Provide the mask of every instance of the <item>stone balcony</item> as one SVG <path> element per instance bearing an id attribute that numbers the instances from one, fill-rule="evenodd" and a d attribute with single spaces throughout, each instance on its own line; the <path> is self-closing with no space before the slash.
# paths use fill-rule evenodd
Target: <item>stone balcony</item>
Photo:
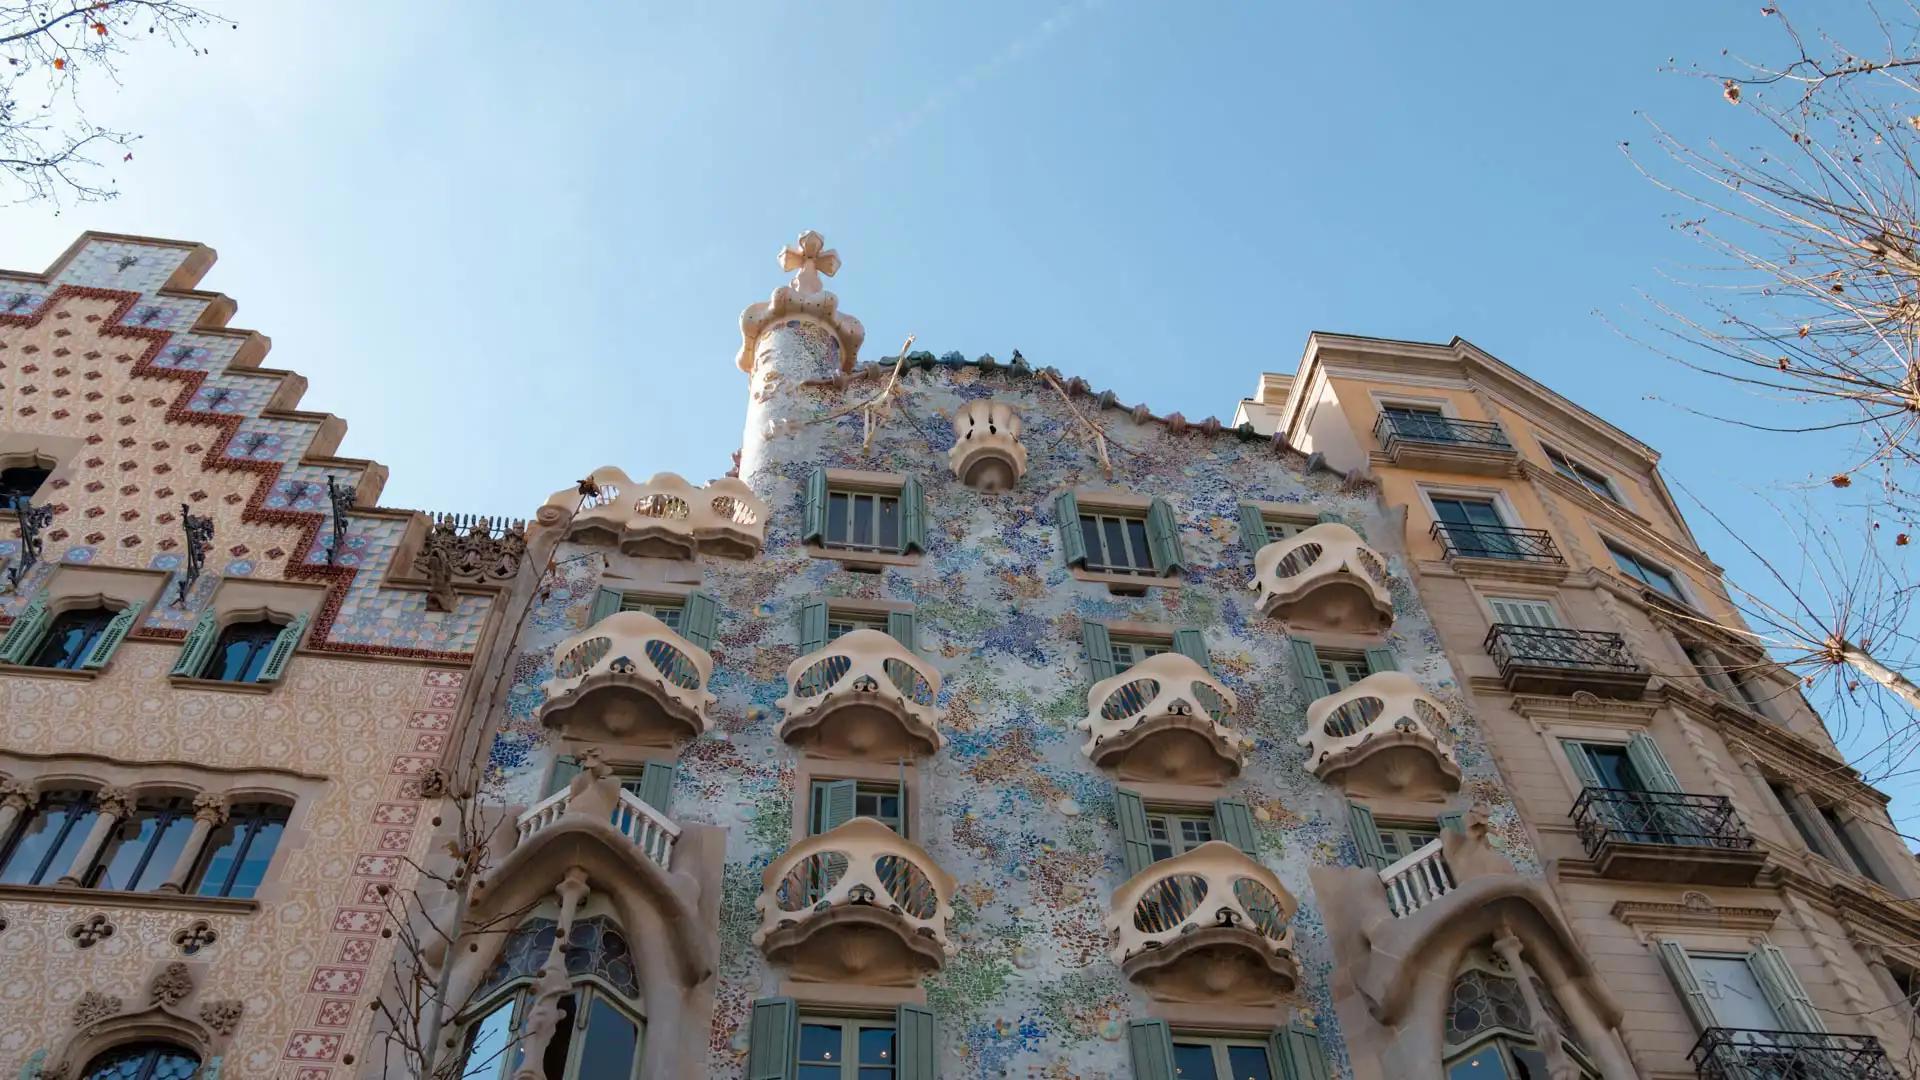
<path id="1" fill-rule="evenodd" d="M 1322 781 L 1339 788 L 1351 796 L 1407 798 L 1434 802 L 1461 787 L 1461 772 L 1446 734 L 1450 723 L 1446 712 L 1406 673 L 1383 670 L 1308 705 L 1305 732 L 1297 741 L 1308 750 L 1307 769 Z"/>
<path id="2" fill-rule="evenodd" d="M 1113 770 L 1123 779 L 1216 785 L 1240 774 L 1246 739 L 1228 724 L 1236 704 L 1235 696 L 1202 666 L 1182 653 L 1163 653 L 1146 658 L 1125 671 L 1097 682 L 1088 693 L 1088 714 L 1077 726 L 1090 736 L 1082 749 L 1096 765 Z"/>
<path id="3" fill-rule="evenodd" d="M 768 508 L 738 477 L 721 478 L 701 489 L 674 473 L 657 473 L 643 484 L 632 480 L 619 468 L 601 467 L 590 478 L 600 494 L 583 498 L 577 487 L 553 494 L 536 517 L 543 526 L 564 525 L 567 540 L 615 546 L 628 555 L 686 560 L 703 553 L 724 558 L 751 559 L 763 549 Z"/>
<path id="4" fill-rule="evenodd" d="M 635 793 L 619 786 L 617 780 L 599 780 L 576 792 L 571 785 L 561 789 L 524 811 L 516 821 L 517 838 L 521 844 L 561 822 L 569 813 L 585 813 L 608 819 L 613 827 L 632 842 L 637 852 L 664 871 L 671 870 L 674 845 L 680 834 L 680 827 L 666 815 L 643 800 Z M 613 805 L 609 813 L 603 804 L 610 799 Z"/>
<path id="5" fill-rule="evenodd" d="M 949 460 L 954 476 L 968 487 L 987 492 L 1005 491 L 1013 487 L 1026 472 L 1027 452 L 1020 440 L 1021 424 L 1018 416 L 1009 405 L 977 398 L 961 406 L 954 418 L 955 441 L 949 452 Z"/>
<path id="6" fill-rule="evenodd" d="M 546 698 L 537 715 L 543 724 L 578 740 L 648 746 L 674 746 L 703 734 L 710 725 L 706 710 L 717 700 L 707 690 L 712 658 L 650 614 L 631 610 L 611 615 L 559 644 L 554 677 L 544 684 Z"/>
<path id="7" fill-rule="evenodd" d="M 1156 862 L 1125 882 L 1115 893 L 1106 925 L 1114 943 L 1111 957 L 1131 979 L 1158 1000 L 1219 1004 L 1262 1005 L 1274 1003 L 1296 988 L 1297 976 L 1290 923 L 1298 904 L 1272 872 L 1231 844 L 1214 840 L 1173 858 Z"/>
<path id="8" fill-rule="evenodd" d="M 947 937 L 954 881 L 920 848 L 875 819 L 860 817 L 830 831 L 798 842 L 767 868 L 756 904 L 762 920 L 753 940 L 771 962 L 787 965 L 796 980 L 898 986 L 916 985 L 924 975 L 941 967 L 954 950 Z"/>
<path id="9" fill-rule="evenodd" d="M 1635 700 L 1643 695 L 1651 673 L 1628 652 L 1623 636 L 1613 632 L 1494 623 L 1483 642 L 1509 692 L 1566 695 L 1583 690 L 1602 698 Z"/>
<path id="10" fill-rule="evenodd" d="M 1768 858 L 1735 812 L 1730 799 L 1724 796 L 1623 790 L 1589 787 L 1582 790 L 1570 813 L 1587 855 L 1601 876 L 1616 879 L 1745 887 L 1754 884 Z"/>
<path id="11" fill-rule="evenodd" d="M 1433 415 L 1414 415 L 1382 412 L 1375 425 L 1374 435 L 1386 459 L 1399 468 L 1503 476 L 1518 467 L 1519 453 L 1499 424 Z"/>
<path id="12" fill-rule="evenodd" d="M 1350 526 L 1336 522 L 1326 522 L 1311 527 L 1293 536 L 1266 544 L 1255 555 L 1255 577 L 1250 586 L 1258 591 L 1261 614 L 1300 628 L 1375 634 L 1388 628 L 1394 619 L 1386 562 L 1364 542 Z"/>
<path id="13" fill-rule="evenodd" d="M 830 758 L 896 761 L 903 757 L 932 755 L 943 745 L 937 702 L 940 680 L 939 672 L 883 631 L 860 628 L 793 662 L 787 670 L 789 693 L 779 703 L 785 714 L 778 735 L 789 743 Z"/>

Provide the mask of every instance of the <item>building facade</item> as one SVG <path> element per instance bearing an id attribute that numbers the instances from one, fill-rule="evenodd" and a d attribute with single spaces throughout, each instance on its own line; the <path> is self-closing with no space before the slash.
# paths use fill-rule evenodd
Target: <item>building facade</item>
<path id="1" fill-rule="evenodd" d="M 1907 932 L 1893 912 L 1917 883 L 1878 796 L 1850 774 L 1792 686 L 1709 621 L 1735 617 L 1641 446 L 1478 350 L 1315 336 L 1297 376 L 1269 376 L 1231 424 L 1160 413 L 1020 356 L 874 355 L 826 282 L 840 260 L 811 232 L 780 253 L 791 280 L 741 315 L 745 433 L 733 468 L 703 483 L 617 459 L 554 493 L 522 528 L 376 509 L 379 467 L 336 457 L 339 421 L 292 411 L 299 377 L 258 367 L 265 339 L 223 327 L 232 303 L 191 289 L 212 254 L 197 246 L 88 234 L 47 274 L 0 277 L 0 473 L 21 538 L 0 544 L 20 580 L 1 596 L 0 1071 L 25 1077 L 251 1076 L 314 1080 L 410 1075 L 401 1044 L 431 1046 L 436 1074 L 469 1080 L 1074 1078 L 1735 1077 L 1748 1065 L 1870 1076 L 1906 1051 Z"/>

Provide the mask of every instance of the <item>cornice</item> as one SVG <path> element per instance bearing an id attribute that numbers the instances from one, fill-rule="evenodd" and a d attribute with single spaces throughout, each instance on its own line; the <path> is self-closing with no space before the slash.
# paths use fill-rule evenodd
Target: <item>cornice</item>
<path id="1" fill-rule="evenodd" d="M 1703 930 L 1734 931 L 1752 934 L 1763 934 L 1771 928 L 1782 912 L 1776 908 L 1716 905 L 1704 892 L 1688 891 L 1680 903 L 1620 900 L 1609 911 L 1614 918 L 1631 929 L 1643 944 L 1654 934 L 1664 930 L 1695 931 Z"/>
<path id="2" fill-rule="evenodd" d="M 1524 477 L 1549 488 L 1558 495 L 1617 528 L 1629 532 L 1636 546 L 1657 548 L 1659 553 L 1672 561 L 1684 563 L 1702 575 L 1717 580 L 1724 577 L 1724 569 L 1696 548 L 1679 542 L 1657 530 L 1651 520 L 1636 512 L 1602 497 L 1549 469 L 1523 458 L 1517 466 Z"/>

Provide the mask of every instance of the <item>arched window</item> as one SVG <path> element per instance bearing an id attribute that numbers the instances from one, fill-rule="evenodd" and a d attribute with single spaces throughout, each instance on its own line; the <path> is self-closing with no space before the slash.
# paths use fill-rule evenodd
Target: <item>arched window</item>
<path id="1" fill-rule="evenodd" d="M 193 829 L 192 805 L 188 797 L 141 798 L 127 817 L 117 823 L 90 871 L 82 880 L 87 887 L 132 891 L 150 891 L 164 884 L 185 848 Z"/>
<path id="2" fill-rule="evenodd" d="M 1549 1080 L 1548 1057 L 1536 1037 L 1534 1021 L 1517 977 L 1503 958 L 1483 946 L 1470 951 L 1453 983 L 1446 1020 L 1445 1036 L 1447 1080 Z M 1584 1077 L 1598 1077 L 1579 1044 L 1560 1004 L 1537 974 L 1525 974 L 1558 1034 L 1562 1048 Z"/>
<path id="3" fill-rule="evenodd" d="M 191 1080 L 199 1074 L 201 1061 L 195 1053 L 175 1044 L 160 1042 L 143 1042 L 114 1048 L 98 1055 L 88 1063 L 82 1073 L 82 1080 Z"/>
<path id="4" fill-rule="evenodd" d="M 275 643 L 285 627 L 265 619 L 231 624 L 222 629 L 205 668 L 201 673 L 202 677 L 225 682 L 259 682 Z"/>
<path id="5" fill-rule="evenodd" d="M 644 1024 L 635 1007 L 640 993 L 630 945 L 613 920 L 604 915 L 575 918 L 563 950 L 571 987 L 559 1000 L 561 1016 L 543 1056 L 541 1072 L 547 1080 L 626 1080 L 639 1077 Z M 533 976 L 543 966 L 557 934 L 557 921 L 548 917 L 528 918 L 512 933 L 474 996 L 482 1005 L 471 1012 L 461 1080 L 501 1080 L 519 1066 L 525 1049 L 517 1039 L 521 1021 L 534 998 Z"/>
<path id="6" fill-rule="evenodd" d="M 12 463 L 0 467 L 0 509 L 16 508 L 37 493 L 51 473 L 51 466 L 37 460 L 25 462 L 15 458 Z"/>
<path id="7" fill-rule="evenodd" d="M 50 885 L 71 868 L 99 813 L 93 792 L 79 789 L 47 791 L 15 830 L 15 834 L 0 851 L 0 884 Z"/>
<path id="8" fill-rule="evenodd" d="M 103 606 L 62 612 L 54 621 L 28 662 L 30 666 L 68 670 L 80 670 L 118 613 Z"/>
<path id="9" fill-rule="evenodd" d="M 235 805 L 230 810 L 227 821 L 209 835 L 190 888 L 197 895 L 250 899 L 261 884 L 290 815 L 290 808 L 282 804 L 261 802 Z"/>

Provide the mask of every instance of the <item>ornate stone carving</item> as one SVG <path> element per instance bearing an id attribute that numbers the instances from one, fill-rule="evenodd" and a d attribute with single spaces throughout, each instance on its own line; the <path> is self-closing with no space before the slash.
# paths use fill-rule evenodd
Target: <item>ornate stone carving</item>
<path id="1" fill-rule="evenodd" d="M 34 805 L 37 795 L 35 786 L 32 782 L 8 778 L 0 779 L 0 809 L 7 808 L 24 811 Z"/>
<path id="2" fill-rule="evenodd" d="M 184 962 L 174 961 L 164 966 L 154 977 L 149 986 L 150 1001 L 155 1005 L 173 1006 L 193 992 L 194 984 L 191 969 Z"/>
<path id="3" fill-rule="evenodd" d="M 71 1021 L 74 1027 L 83 1028 L 97 1022 L 118 1014 L 123 1011 L 124 1003 L 120 997 L 89 990 L 84 993 L 74 1004 L 71 1014 Z"/>
<path id="4" fill-rule="evenodd" d="M 116 818 L 122 818 L 131 813 L 136 801 L 134 793 L 130 789 L 109 786 L 100 788 L 95 798 L 102 812 Z"/>
<path id="5" fill-rule="evenodd" d="M 841 264 L 836 252 L 825 248 L 823 237 L 813 230 L 802 232 L 793 245 L 783 248 L 779 257 L 782 270 L 798 271 L 790 283 L 775 289 L 768 301 L 751 305 L 741 314 L 742 344 L 736 360 L 741 370 L 751 373 L 755 366 L 756 347 L 763 332 L 796 317 L 806 317 L 833 330 L 840 343 L 839 371 L 851 372 L 864 338 L 864 328 L 858 320 L 838 310 L 838 297 L 824 289 L 820 274 L 835 275 Z"/>
<path id="6" fill-rule="evenodd" d="M 224 823 L 228 817 L 228 804 L 224 794 L 215 792 L 202 792 L 195 796 L 192 803 L 194 820 L 216 826 Z"/>
<path id="7" fill-rule="evenodd" d="M 220 1036 L 231 1036 L 243 1015 L 244 1003 L 238 999 L 223 999 L 203 1003 L 199 1011 L 199 1017 L 209 1030 Z"/>
<path id="8" fill-rule="evenodd" d="M 438 515 L 431 519 L 428 534 L 414 561 L 414 571 L 427 578 L 430 610 L 453 611 L 457 603 L 455 582 L 474 584 L 513 579 L 526 552 L 525 522 L 464 515 Z"/>
<path id="9" fill-rule="evenodd" d="M 71 926 L 68 931 L 68 935 L 80 949 L 87 949 L 111 937 L 117 930 L 104 914 L 95 914 Z"/>
<path id="10" fill-rule="evenodd" d="M 437 766 L 430 766 L 418 778 L 418 787 L 420 798 L 430 800 L 447 798 L 451 787 L 451 778 L 446 770 Z"/>
<path id="11" fill-rule="evenodd" d="M 205 919 L 197 920 L 178 931 L 172 937 L 172 942 L 184 955 L 192 956 L 216 943 L 218 939 L 218 934 Z"/>

